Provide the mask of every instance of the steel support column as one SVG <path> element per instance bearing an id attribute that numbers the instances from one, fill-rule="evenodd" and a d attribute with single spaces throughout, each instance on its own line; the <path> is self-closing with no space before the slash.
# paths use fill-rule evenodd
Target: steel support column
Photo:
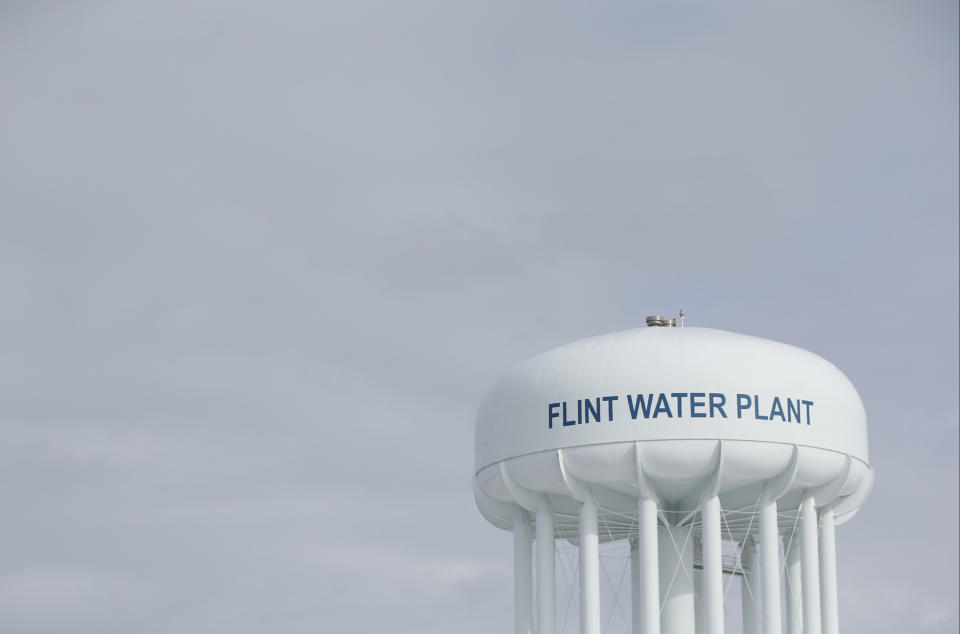
<path id="1" fill-rule="evenodd" d="M 514 578 L 515 630 L 516 634 L 533 634 L 532 589 L 533 584 L 532 575 L 532 542 L 527 513 L 522 508 L 518 507 L 514 510 L 513 525 L 514 549 Z"/>
<path id="2" fill-rule="evenodd" d="M 821 634 L 821 609 L 818 534 L 818 522 L 817 511 L 812 497 L 805 497 L 801 504 L 800 530 L 802 563 L 801 568 L 802 575 L 803 619 L 803 634 Z"/>
<path id="3" fill-rule="evenodd" d="M 839 634 L 836 549 L 835 536 L 835 523 L 833 511 L 829 508 L 820 512 L 820 541 L 819 545 L 820 557 L 820 583 L 822 618 L 822 634 Z"/>
<path id="4" fill-rule="evenodd" d="M 631 589 L 631 634 L 642 634 L 642 612 L 641 601 L 642 599 L 640 558 L 638 537 L 633 537 L 629 539 L 630 549 Z"/>
<path id="5" fill-rule="evenodd" d="M 803 606 L 801 560 L 801 540 L 799 534 L 784 535 L 783 539 L 785 554 L 785 588 L 786 602 L 785 606 L 787 634 L 803 634 Z"/>
<path id="6" fill-rule="evenodd" d="M 702 526 L 703 574 L 703 603 L 704 627 L 702 631 L 706 634 L 724 634 L 723 571 L 721 541 L 721 510 L 719 497 L 713 496 L 703 502 L 701 510 Z"/>
<path id="7" fill-rule="evenodd" d="M 555 570 L 555 548 L 553 516 L 548 506 L 544 504 L 537 510 L 536 517 L 537 610 L 538 621 L 537 626 L 538 634 L 555 634 L 555 597 L 556 593 Z"/>
<path id="8" fill-rule="evenodd" d="M 580 535 L 579 560 L 580 570 L 580 634 L 600 634 L 599 575 L 598 509 L 592 498 L 581 502 L 579 519 Z"/>
<path id="9" fill-rule="evenodd" d="M 760 566 L 762 590 L 761 594 L 762 608 L 763 634 L 782 634 L 781 619 L 780 585 L 779 570 L 779 538 L 776 500 L 764 496 L 759 503 L 760 527 L 759 560 Z"/>
<path id="10" fill-rule="evenodd" d="M 638 502 L 638 517 L 639 521 L 638 548 L 640 615 L 640 628 L 634 627 L 634 631 L 639 634 L 661 634 L 660 599 L 660 571 L 658 519 L 657 514 L 657 504 L 653 499 L 640 498 Z"/>

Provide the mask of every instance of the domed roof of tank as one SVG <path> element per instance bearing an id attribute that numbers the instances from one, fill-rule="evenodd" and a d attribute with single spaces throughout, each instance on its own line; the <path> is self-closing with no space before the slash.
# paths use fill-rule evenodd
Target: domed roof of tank
<path id="1" fill-rule="evenodd" d="M 834 365 L 814 353 L 784 343 L 726 331 L 706 328 L 646 327 L 576 341 L 536 356 L 511 369 L 492 388 L 481 403 L 476 422 L 476 470 L 506 459 L 547 450 L 628 441 L 665 441 L 699 439 L 744 440 L 814 447 L 836 451 L 868 462 L 866 417 L 861 399 L 850 381 Z"/>

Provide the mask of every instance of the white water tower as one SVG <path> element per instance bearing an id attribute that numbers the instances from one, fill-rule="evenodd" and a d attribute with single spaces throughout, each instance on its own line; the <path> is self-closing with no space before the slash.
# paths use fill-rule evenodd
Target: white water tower
<path id="1" fill-rule="evenodd" d="M 555 539 L 577 543 L 580 634 L 601 634 L 599 543 L 628 540 L 631 547 L 632 625 L 634 634 L 721 634 L 724 629 L 724 581 L 740 580 L 744 634 L 795 634 L 838 634 L 838 614 L 835 527 L 854 515 L 872 488 L 873 472 L 869 465 L 866 420 L 863 405 L 853 385 L 835 366 L 815 354 L 787 344 L 715 329 L 674 327 L 676 321 L 650 317 L 647 327 L 578 341 L 539 355 L 513 368 L 494 385 L 481 404 L 476 421 L 474 491 L 479 510 L 491 523 L 514 534 L 516 634 L 557 634 Z"/>

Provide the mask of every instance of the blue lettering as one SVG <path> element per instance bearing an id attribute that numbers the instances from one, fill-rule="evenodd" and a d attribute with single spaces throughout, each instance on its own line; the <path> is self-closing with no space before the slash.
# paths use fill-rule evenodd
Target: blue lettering
<path id="1" fill-rule="evenodd" d="M 559 416 L 558 412 L 554 411 L 560 406 L 560 403 L 552 403 L 548 405 L 548 413 L 549 417 L 548 422 L 548 428 L 552 430 L 553 424 L 553 420 Z"/>
<path id="2" fill-rule="evenodd" d="M 806 406 L 806 417 L 807 425 L 811 425 L 810 412 L 810 408 L 814 403 L 811 401 L 803 400 L 800 402 Z"/>
<path id="3" fill-rule="evenodd" d="M 742 411 L 749 408 L 751 405 L 751 398 L 746 394 L 741 394 L 737 393 L 737 415 L 738 419 L 742 418 Z"/>
<path id="4" fill-rule="evenodd" d="M 801 423 L 800 416 L 800 402 L 797 398 L 794 408 L 794 400 L 787 397 L 787 412 L 788 422 L 792 422 L 795 418 L 797 423 Z"/>
<path id="5" fill-rule="evenodd" d="M 626 395 L 630 416 L 635 421 L 641 416 L 646 419 L 663 417 L 672 418 L 684 418 L 683 399 L 689 399 L 689 412 L 687 416 L 693 418 L 728 418 L 726 410 L 727 395 L 717 392 L 673 392 L 669 393 Z M 806 425 L 812 425 L 811 414 L 813 401 L 776 396 L 772 397 L 770 409 L 766 416 L 760 413 L 760 396 L 738 393 L 736 397 L 737 419 L 744 419 L 744 413 L 752 409 L 755 420 L 777 420 L 802 424 L 805 416 Z M 573 412 L 568 413 L 568 403 L 572 408 L 572 402 L 561 401 L 548 404 L 548 429 L 553 429 L 555 421 L 560 420 L 565 427 L 594 422 L 603 422 L 603 401 L 606 405 L 606 421 L 614 422 L 614 404 L 620 397 L 615 395 L 577 399 L 576 418 L 568 418 Z M 806 408 L 801 416 L 801 405 Z"/>
<path id="6" fill-rule="evenodd" d="M 753 399 L 754 405 L 755 414 L 755 418 L 759 420 L 768 420 L 768 416 L 761 416 L 759 413 L 759 407 L 758 409 L 759 400 L 758 395 L 754 395 Z"/>
<path id="7" fill-rule="evenodd" d="M 584 418 L 586 423 L 590 423 L 591 411 L 596 422 L 600 422 L 600 399 L 596 397 L 595 403 L 590 399 L 584 399 Z"/>
<path id="8" fill-rule="evenodd" d="M 671 393 L 671 396 L 675 397 L 677 402 L 677 417 L 683 417 L 682 410 L 682 398 L 687 396 L 687 393 Z"/>
<path id="9" fill-rule="evenodd" d="M 636 419 L 638 414 L 638 410 L 642 409 L 644 418 L 650 418 L 650 409 L 652 405 L 652 394 L 648 394 L 645 402 L 643 396 L 638 394 L 636 403 L 630 395 L 627 395 L 629 409 L 632 419 Z"/>
<path id="10" fill-rule="evenodd" d="M 660 412 L 665 412 L 668 417 L 672 418 L 673 416 L 666 398 L 666 394 L 660 393 L 658 398 L 657 405 L 656 409 L 654 410 L 653 417 L 657 418 Z"/>
<path id="11" fill-rule="evenodd" d="M 691 417 L 695 417 L 699 418 L 706 417 L 706 414 L 702 412 L 698 413 L 696 408 L 704 407 L 706 403 L 702 400 L 695 400 L 698 398 L 702 399 L 707 395 L 704 393 L 690 393 L 690 403 Z"/>
<path id="12" fill-rule="evenodd" d="M 781 403 L 779 397 L 774 397 L 769 417 L 772 421 L 775 416 L 779 416 L 782 421 L 786 422 L 785 419 L 784 414 Z"/>
<path id="13" fill-rule="evenodd" d="M 613 421 L 613 401 L 618 400 L 618 396 L 606 396 L 601 399 L 608 404 L 608 421 Z"/>
<path id="14" fill-rule="evenodd" d="M 721 393 L 710 393 L 709 397 L 710 417 L 715 418 L 715 410 L 718 410 L 723 418 L 728 418 L 723 408 L 725 404 L 726 400 L 725 396 Z"/>

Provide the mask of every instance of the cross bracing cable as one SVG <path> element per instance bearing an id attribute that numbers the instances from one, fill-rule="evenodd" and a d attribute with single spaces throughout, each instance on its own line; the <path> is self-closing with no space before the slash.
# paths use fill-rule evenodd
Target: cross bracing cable
<path id="1" fill-rule="evenodd" d="M 620 579 L 615 591 L 613 598 L 613 604 L 605 626 L 602 632 L 606 632 L 612 619 L 614 610 L 618 611 L 629 629 L 629 621 L 623 614 L 621 605 L 619 601 L 619 595 L 623 580 L 624 574 L 629 565 L 629 560 L 621 572 Z M 600 523 L 604 525 L 610 537 L 611 543 L 615 543 L 606 520 L 605 513 L 606 509 L 598 507 L 598 515 Z M 613 589 L 613 583 L 607 571 L 605 563 L 601 559 L 600 566 L 609 585 Z"/>

